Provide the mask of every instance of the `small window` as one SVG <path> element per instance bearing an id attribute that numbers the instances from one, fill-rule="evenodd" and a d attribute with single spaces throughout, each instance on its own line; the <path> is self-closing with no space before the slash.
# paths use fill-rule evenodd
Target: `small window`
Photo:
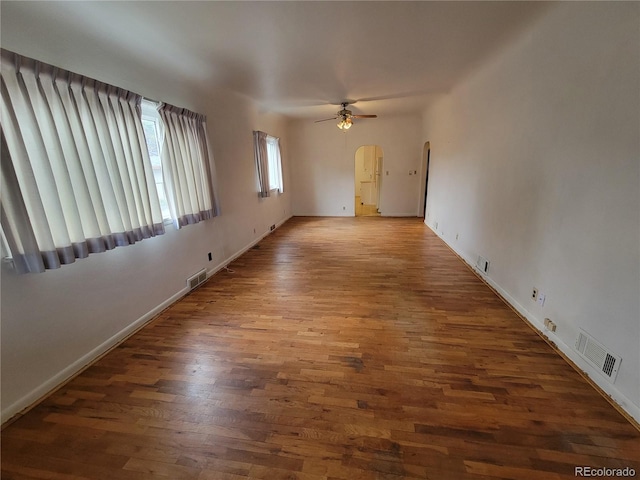
<path id="1" fill-rule="evenodd" d="M 270 190 L 278 190 L 281 194 L 283 191 L 282 171 L 279 141 L 278 138 L 267 135 L 267 153 L 269 170 L 268 174 Z"/>
<path id="2" fill-rule="evenodd" d="M 150 159 L 163 217 L 165 221 L 171 221 L 171 214 L 165 192 L 161 158 L 162 124 L 154 102 L 143 100 L 142 105 L 142 123 L 146 141 L 146 144 Z"/>

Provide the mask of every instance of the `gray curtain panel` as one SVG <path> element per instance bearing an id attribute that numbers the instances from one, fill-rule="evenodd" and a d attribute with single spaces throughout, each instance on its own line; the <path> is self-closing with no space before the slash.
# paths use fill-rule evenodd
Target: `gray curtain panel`
<path id="1" fill-rule="evenodd" d="M 1 49 L 2 179 L 2 228 L 13 257 L 16 270 L 20 272 L 39 272 L 73 262 L 90 254 L 104 251 L 164 233 L 161 211 L 138 109 L 141 97 L 134 93 Z"/>
<path id="2" fill-rule="evenodd" d="M 256 164 L 259 193 L 259 197 L 270 197 L 269 173 L 269 169 L 267 147 L 267 133 L 260 131 L 253 131 L 254 143 L 254 152 Z"/>
<path id="3" fill-rule="evenodd" d="M 161 155 L 165 189 L 172 217 L 177 228 L 212 218 L 219 213 L 213 188 L 212 173 L 213 166 L 211 149 L 209 143 L 205 116 L 180 108 L 161 103 L 158 110 L 164 129 L 164 136 Z"/>

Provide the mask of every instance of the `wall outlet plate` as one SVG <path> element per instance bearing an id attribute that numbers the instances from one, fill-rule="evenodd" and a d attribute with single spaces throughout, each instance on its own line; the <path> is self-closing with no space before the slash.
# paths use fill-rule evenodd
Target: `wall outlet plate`
<path id="1" fill-rule="evenodd" d="M 539 293 L 537 298 L 537 302 L 541 307 L 544 306 L 546 299 L 546 295 L 543 293 Z"/>
<path id="2" fill-rule="evenodd" d="M 548 318 L 545 318 L 544 320 L 544 324 L 547 329 L 552 332 L 554 332 L 556 331 L 556 327 L 555 323 Z"/>

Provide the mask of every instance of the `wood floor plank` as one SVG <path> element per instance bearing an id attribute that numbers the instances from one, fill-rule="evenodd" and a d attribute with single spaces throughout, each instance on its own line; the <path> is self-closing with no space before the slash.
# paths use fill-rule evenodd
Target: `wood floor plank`
<path id="1" fill-rule="evenodd" d="M 229 266 L 232 271 L 221 271 L 2 432 L 2 479 L 124 480 L 171 479 L 215 480 L 237 479 L 362 480 L 366 479 L 515 480 L 575 478 L 574 467 L 634 468 L 640 476 L 640 433 L 497 297 L 419 219 L 359 218 L 293 218 Z"/>

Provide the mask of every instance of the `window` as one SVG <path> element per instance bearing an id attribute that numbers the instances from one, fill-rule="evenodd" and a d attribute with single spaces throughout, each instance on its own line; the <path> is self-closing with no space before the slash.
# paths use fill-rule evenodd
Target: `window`
<path id="1" fill-rule="evenodd" d="M 178 228 L 218 216 L 217 203 L 213 189 L 212 152 L 207 133 L 206 116 L 161 102 L 157 110 L 162 128 L 162 138 L 161 155 L 165 192 L 174 225 Z"/>
<path id="2" fill-rule="evenodd" d="M 165 231 L 138 110 L 141 97 L 136 94 L 2 49 L 0 53 L 2 85 L 2 92 L 0 96 L 2 172 L 1 176 L 2 218 L 0 224 L 17 273 L 38 272 L 56 268 L 92 254 L 131 244 L 161 234 Z"/>
<path id="3" fill-rule="evenodd" d="M 146 144 L 150 159 L 154 178 L 159 198 L 163 219 L 166 223 L 171 221 L 171 215 L 166 195 L 162 169 L 161 154 L 162 128 L 162 123 L 157 111 L 157 104 L 146 99 L 142 101 L 142 123 L 145 136 Z"/>
<path id="4" fill-rule="evenodd" d="M 267 153 L 269 172 L 268 176 L 269 178 L 269 190 L 277 190 L 282 194 L 283 189 L 280 147 L 278 138 L 267 135 Z"/>
<path id="5" fill-rule="evenodd" d="M 211 218 L 219 214 L 213 190 L 213 167 L 205 117 L 181 108 L 145 101 L 138 94 L 0 49 L 2 88 L 0 98 L 2 171 L 0 176 L 2 212 L 0 243 L 0 254 L 10 253 L 17 273 L 43 272 L 88 256 L 165 233 L 166 220 L 172 220 L 177 228 Z"/>
<path id="6" fill-rule="evenodd" d="M 283 193 L 283 183 L 279 139 L 269 135 L 261 131 L 253 131 L 254 143 L 254 151 L 256 166 L 259 196 L 264 197 L 270 196 L 271 192 L 276 190 L 280 193 Z"/>
<path id="7" fill-rule="evenodd" d="M 212 179 L 209 171 L 210 149 L 207 138 L 205 117 L 187 110 L 144 99 L 141 103 L 141 118 L 146 142 L 163 216 L 164 223 L 174 223 L 177 228 L 213 217 L 218 214 L 215 197 L 212 190 Z"/>

